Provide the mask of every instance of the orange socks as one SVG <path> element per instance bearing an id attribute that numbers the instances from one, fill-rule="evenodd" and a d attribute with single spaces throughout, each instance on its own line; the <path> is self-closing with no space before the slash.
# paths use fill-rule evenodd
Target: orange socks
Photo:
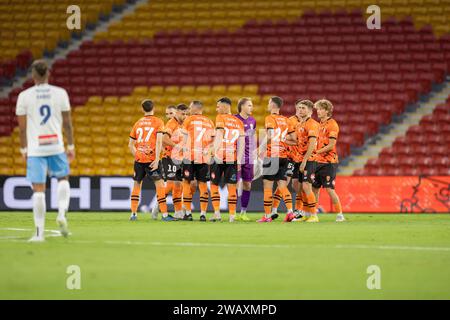
<path id="1" fill-rule="evenodd" d="M 228 198 L 229 214 L 231 215 L 235 215 L 236 211 L 237 199 L 237 194 L 236 185 L 234 184 L 227 184 L 228 192 Z"/>
<path id="2" fill-rule="evenodd" d="M 182 209 L 182 198 L 183 188 L 181 184 L 179 183 L 174 183 L 173 188 L 173 200 L 174 208 L 175 212 L 180 212 Z"/>
<path id="3" fill-rule="evenodd" d="M 162 214 L 167 214 L 167 210 L 166 197 L 165 188 L 158 188 L 157 186 L 156 190 L 158 203 L 159 205 L 159 209 Z"/>
<path id="4" fill-rule="evenodd" d="M 131 195 L 131 211 L 132 213 L 136 213 L 140 198 L 141 188 L 142 183 L 141 183 L 137 185 L 134 185 Z"/>
<path id="5" fill-rule="evenodd" d="M 281 194 L 282 192 L 284 203 L 285 201 L 286 208 L 289 210 L 287 211 L 292 211 L 292 197 L 290 192 L 288 188 L 286 187 L 279 187 Z"/>
<path id="6" fill-rule="evenodd" d="M 211 199 L 214 211 L 216 213 L 220 211 L 220 199 L 219 186 L 212 183 L 211 183 L 210 187 L 211 193 Z"/>
<path id="7" fill-rule="evenodd" d="M 183 180 L 183 203 L 185 208 L 187 212 L 191 212 L 192 196 L 190 182 L 186 180 Z"/>
<path id="8" fill-rule="evenodd" d="M 272 207 L 274 208 L 278 208 L 280 203 L 283 196 L 283 194 L 279 187 L 278 186 L 273 195 L 273 202 Z"/>
<path id="9" fill-rule="evenodd" d="M 200 211 L 206 213 L 206 211 L 208 208 L 208 200 L 209 196 L 208 191 L 208 184 L 207 186 L 206 182 L 200 182 L 199 180 L 198 184 L 198 188 L 200 191 Z"/>
<path id="10" fill-rule="evenodd" d="M 205 182 L 200 182 L 199 180 L 198 184 L 200 193 L 200 205 L 201 211 L 202 213 L 206 213 L 208 205 L 209 196 L 208 192 L 207 183 Z"/>
<path id="11" fill-rule="evenodd" d="M 273 199 L 272 194 L 272 189 L 264 189 L 264 209 L 266 217 L 269 217 L 271 213 Z"/>
<path id="12" fill-rule="evenodd" d="M 305 198 L 303 199 L 304 205 L 304 211 L 310 214 L 316 214 L 316 200 L 315 196 L 313 192 L 312 192 L 308 194 L 304 193 Z"/>

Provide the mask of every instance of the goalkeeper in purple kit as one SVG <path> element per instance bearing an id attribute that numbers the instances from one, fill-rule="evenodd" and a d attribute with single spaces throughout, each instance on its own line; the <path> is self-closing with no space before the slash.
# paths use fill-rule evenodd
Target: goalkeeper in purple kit
<path id="1" fill-rule="evenodd" d="M 246 213 L 247 207 L 250 200 L 251 186 L 254 176 L 254 160 L 253 151 L 257 148 L 256 135 L 256 120 L 252 117 L 253 105 L 250 98 L 241 98 L 238 103 L 238 112 L 235 116 L 243 122 L 245 133 L 245 149 L 244 158 L 241 162 L 240 169 L 238 172 L 238 181 L 242 179 L 242 194 L 240 197 L 241 210 L 240 214 L 236 215 L 236 220 L 241 221 L 250 221 Z"/>

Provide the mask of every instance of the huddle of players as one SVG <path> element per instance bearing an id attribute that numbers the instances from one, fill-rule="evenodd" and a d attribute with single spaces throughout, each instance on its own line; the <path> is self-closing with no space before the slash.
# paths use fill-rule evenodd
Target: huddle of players
<path id="1" fill-rule="evenodd" d="M 269 100 L 268 109 L 270 115 L 266 117 L 265 122 L 266 136 L 263 140 L 258 150 L 259 157 L 264 158 L 263 165 L 264 207 L 265 215 L 257 222 L 270 222 L 278 217 L 277 209 L 282 199 L 285 203 L 288 211 L 283 222 L 299 221 L 318 222 L 317 207 L 320 187 L 326 189 L 332 200 L 335 212 L 339 213 L 335 221 L 344 221 L 341 205 L 334 188 L 338 159 L 336 148 L 339 128 L 335 120 L 331 118 L 333 107 L 330 101 L 323 99 L 314 103 L 308 100 L 298 100 L 295 104 L 296 114 L 288 118 L 279 114 L 284 101 L 278 97 L 273 97 Z M 295 212 L 293 209 L 292 198 L 288 185 L 292 179 L 292 188 L 296 191 Z M 320 123 L 314 120 L 311 115 L 316 108 Z M 276 181 L 276 191 L 272 191 Z"/>
<path id="2" fill-rule="evenodd" d="M 158 202 L 163 221 L 170 221 L 180 219 L 193 221 L 191 210 L 192 197 L 198 187 L 200 194 L 200 221 L 206 221 L 206 212 L 209 198 L 207 181 L 211 180 L 211 199 L 215 214 L 209 221 L 221 221 L 219 185 L 223 176 L 228 190 L 228 202 L 230 223 L 236 220 L 250 221 L 246 214 L 253 176 L 253 159 L 264 158 L 262 167 L 264 186 L 264 205 L 265 215 L 257 222 L 270 222 L 278 217 L 277 210 L 279 203 L 283 199 L 288 210 L 284 222 L 298 221 L 317 222 L 316 207 L 320 187 L 326 188 L 331 197 L 338 213 L 337 221 L 344 221 L 339 200 L 333 189 L 337 163 L 336 142 L 339 130 L 337 124 L 331 117 L 333 106 L 328 100 L 320 100 L 314 104 L 308 100 L 296 101 L 296 114 L 289 119 L 279 114 L 284 101 L 278 97 L 273 97 L 269 100 L 268 107 L 270 114 L 265 121 L 266 135 L 258 149 L 256 144 L 255 120 L 249 116 L 253 107 L 250 98 L 243 98 L 238 103 L 239 112 L 245 105 L 248 113 L 244 116 L 231 114 L 231 99 L 224 97 L 217 101 L 217 115 L 215 124 L 203 114 L 203 104 L 199 101 L 193 101 L 189 106 L 182 104 L 176 106 L 173 118 L 164 125 L 162 120 L 154 116 L 153 104 L 151 100 L 144 100 L 142 104 L 145 114 L 134 126 L 131 132 L 129 145 L 131 153 L 135 156 L 134 175 L 134 185 L 131 197 L 131 221 L 136 219 L 143 177 L 147 174 L 155 183 Z M 244 191 L 241 200 L 241 214 L 236 217 L 237 191 L 238 173 L 242 174 Z M 167 213 L 166 195 L 172 193 L 175 213 L 173 217 Z M 297 195 L 295 212 L 292 207 L 292 198 L 287 185 L 292 180 Z M 321 121 L 320 125 L 310 117 L 315 106 Z M 273 194 L 274 181 L 277 187 Z M 163 176 L 167 181 L 165 186 Z"/>

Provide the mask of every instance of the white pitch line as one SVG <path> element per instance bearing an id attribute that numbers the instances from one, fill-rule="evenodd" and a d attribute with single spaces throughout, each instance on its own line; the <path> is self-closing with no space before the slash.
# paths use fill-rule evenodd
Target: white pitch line
<path id="1" fill-rule="evenodd" d="M 62 236 L 62 235 L 59 230 L 54 230 L 46 229 L 45 232 L 49 232 L 51 233 L 45 236 L 47 237 L 58 237 Z M 27 231 L 31 232 L 32 230 L 33 229 L 23 228 L 0 228 L 0 232 L 1 230 L 6 231 Z M 20 239 L 23 237 L 15 236 L 0 236 L 0 240 L 9 240 Z M 18 242 L 18 240 L 15 240 L 15 242 Z"/>
<path id="2" fill-rule="evenodd" d="M 0 230 L 13 231 L 32 231 L 32 229 L 26 228 L 0 228 Z M 43 230 L 46 232 L 50 232 L 54 234 L 60 234 L 60 231 L 58 230 L 54 230 L 47 229 Z"/>
<path id="3" fill-rule="evenodd" d="M 397 246 L 383 245 L 379 246 L 361 245 L 336 245 L 336 248 L 351 249 L 349 248 L 360 249 L 369 249 L 390 250 L 403 250 L 422 251 L 450 251 L 450 247 L 431 247 L 409 246 Z"/>
<path id="4" fill-rule="evenodd" d="M 255 249 L 259 248 L 278 249 L 297 249 L 320 248 L 347 249 L 359 249 L 382 250 L 413 251 L 450 252 L 450 247 L 401 246 L 395 245 L 368 245 L 348 244 L 324 245 L 312 245 L 290 244 L 243 244 L 221 243 L 206 243 L 184 242 L 153 242 L 131 241 L 105 240 L 107 241 L 79 240 L 71 240 L 70 243 L 83 244 L 96 244 L 119 245 L 155 246 L 193 247 L 212 247 L 235 248 L 250 248 Z M 58 230 L 44 230 L 53 234 L 48 235 L 50 237 L 57 237 L 62 236 Z M 7 236 L 5 237 L 0 237 L 0 240 L 8 240 L 16 242 L 22 242 L 14 239 L 18 239 L 21 237 Z M 31 231 L 31 229 L 11 228 L 0 228 L 0 230 L 21 231 Z"/>
<path id="5" fill-rule="evenodd" d="M 388 250 L 432 251 L 441 251 L 448 252 L 450 251 L 450 247 L 431 247 L 409 246 L 382 245 L 382 246 L 361 245 L 343 244 L 327 246 L 328 245 L 303 245 L 271 244 L 242 244 L 220 243 L 202 243 L 180 242 L 146 242 L 124 241 L 105 241 L 102 243 L 114 245 L 138 245 L 161 246 L 197 247 L 220 247 L 243 248 L 251 248 L 294 249 L 317 248 L 351 249 L 365 249 Z"/>

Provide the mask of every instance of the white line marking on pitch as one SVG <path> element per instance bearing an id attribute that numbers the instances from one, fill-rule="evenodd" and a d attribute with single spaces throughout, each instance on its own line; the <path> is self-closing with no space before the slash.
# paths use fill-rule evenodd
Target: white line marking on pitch
<path id="1" fill-rule="evenodd" d="M 62 236 L 62 235 L 59 230 L 54 230 L 46 229 L 45 232 L 49 232 L 51 233 L 45 236 L 47 237 L 58 237 Z M 0 228 L 0 230 L 9 231 L 32 231 L 32 229 L 24 228 Z M 0 240 L 9 240 L 20 239 L 24 237 L 16 236 L 0 236 Z"/>
<path id="2" fill-rule="evenodd" d="M 81 240 L 71 240 L 72 243 L 85 244 L 96 244 L 119 245 L 169 246 L 182 247 L 213 247 L 236 248 L 256 248 L 287 249 L 322 248 L 349 249 L 364 249 L 387 250 L 412 251 L 425 251 L 450 252 L 450 247 L 432 247 L 410 246 L 384 245 L 366 245 L 340 244 L 328 246 L 329 245 L 297 245 L 275 244 L 242 244 L 220 243 L 205 243 L 183 242 L 153 242 L 131 241 L 125 241 L 109 240 L 103 241 Z M 8 240 L 16 242 L 22 242 L 14 239 L 19 239 L 22 237 L 10 236 L 0 237 L 0 240 Z M 60 231 L 56 230 L 44 230 L 51 233 L 48 237 L 57 237 L 61 236 Z M 11 228 L 0 228 L 0 230 L 19 231 L 30 231 L 33 229 Z"/>
<path id="3" fill-rule="evenodd" d="M 139 245 L 162 246 L 198 247 L 220 247 L 243 248 L 274 248 L 272 249 L 280 248 L 284 249 L 319 248 L 351 249 L 366 249 L 389 250 L 401 250 L 424 251 L 441 251 L 448 252 L 450 251 L 450 247 L 431 247 L 409 246 L 397 246 L 385 245 L 381 246 L 361 245 L 348 245 L 344 244 L 331 246 L 323 245 L 305 245 L 263 244 L 239 244 L 217 243 L 205 243 L 177 242 L 173 243 L 169 242 L 166 243 L 162 242 L 146 242 L 124 241 L 104 241 L 105 244 L 118 245 Z"/>

